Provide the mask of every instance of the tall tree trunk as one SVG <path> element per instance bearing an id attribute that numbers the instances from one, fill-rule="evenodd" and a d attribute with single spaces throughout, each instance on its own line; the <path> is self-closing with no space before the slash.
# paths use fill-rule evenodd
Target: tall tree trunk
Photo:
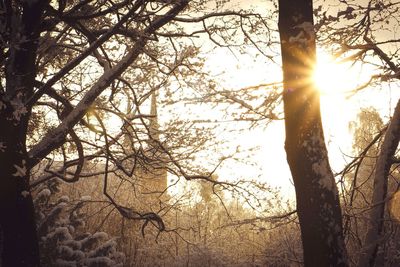
<path id="1" fill-rule="evenodd" d="M 31 108 L 25 104 L 33 93 L 33 84 L 36 74 L 35 62 L 39 36 L 39 29 L 45 1 L 22 1 L 17 4 L 6 1 L 8 4 L 6 9 L 8 20 L 6 29 L 2 36 L 8 36 L 8 55 L 5 64 L 6 90 L 0 90 L 0 203 L 0 225 L 2 236 L 1 266 L 11 267 L 20 266 L 39 266 L 39 252 L 32 198 L 29 191 L 29 183 L 30 171 L 27 166 L 28 160 L 26 145 L 27 131 Z"/>
<path id="2" fill-rule="evenodd" d="M 397 103 L 393 116 L 387 129 L 384 138 L 378 157 L 375 168 L 374 174 L 373 195 L 372 194 L 371 208 L 369 216 L 369 224 L 362 251 L 359 256 L 358 263 L 358 267 L 370 266 L 374 266 L 379 245 L 380 236 L 383 228 L 384 216 L 388 184 L 388 178 L 393 159 L 400 140 L 400 99 Z"/>
<path id="3" fill-rule="evenodd" d="M 316 60 L 316 49 L 313 19 L 313 9 L 311 0 L 279 0 L 279 25 L 283 70 L 284 90 L 283 95 L 286 135 L 285 148 L 296 191 L 297 211 L 300 223 L 302 238 L 304 260 L 305 266 L 347 266 L 347 258 L 342 230 L 342 219 L 338 193 L 333 174 L 329 164 L 327 151 L 324 139 L 320 111 L 319 94 L 312 80 L 312 73 Z"/>
<path id="4" fill-rule="evenodd" d="M 2 128 L 0 132 L 1 147 L 0 154 L 0 162 L 1 166 L 0 179 L 0 227 L 2 231 L 3 250 L 1 256 L 2 266 L 39 266 L 39 258 L 38 243 L 36 235 L 36 227 L 34 219 L 34 210 L 32 198 L 29 192 L 29 171 L 26 166 L 27 160 L 27 155 L 25 145 L 26 128 L 13 124 L 14 120 L 12 114 L 4 112 L 0 112 L 0 124 Z"/>

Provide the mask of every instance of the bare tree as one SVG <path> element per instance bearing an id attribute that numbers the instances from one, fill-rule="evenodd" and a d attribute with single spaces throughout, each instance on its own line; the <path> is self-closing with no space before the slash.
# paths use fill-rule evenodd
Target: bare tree
<path id="1" fill-rule="evenodd" d="M 199 70 L 203 62 L 198 57 L 200 44 L 195 41 L 199 35 L 208 36 L 215 44 L 226 45 L 232 29 L 248 33 L 258 27 L 248 22 L 252 18 L 261 21 L 256 15 L 236 12 L 216 12 L 208 7 L 209 3 L 183 0 L 173 1 L 89 1 L 4 1 L 0 2 L 1 54 L 0 123 L 3 127 L 0 133 L 0 207 L 1 257 L 3 266 L 39 266 L 39 257 L 30 188 L 53 178 L 57 178 L 69 183 L 77 181 L 80 177 L 102 175 L 104 186 L 103 190 L 110 203 L 126 218 L 154 223 L 161 231 L 165 228 L 160 216 L 152 212 L 140 212 L 131 207 L 125 207 L 116 202 L 108 190 L 109 173 L 122 173 L 128 177 L 134 175 L 136 166 L 149 164 L 156 168 L 167 165 L 168 170 L 187 179 L 209 179 L 213 170 L 185 168 L 184 163 L 190 161 L 193 153 L 206 144 L 207 140 L 199 137 L 199 129 L 194 130 L 187 125 L 167 125 L 166 129 L 155 134 L 152 130 L 151 115 L 144 110 L 154 92 L 164 94 L 197 86 L 205 88 L 209 81 Z M 30 180 L 30 171 L 40 163 L 44 164 L 45 174 L 35 181 Z M 103 168 L 90 175 L 83 170 L 88 161 L 100 161 Z M 117 118 L 121 124 L 117 131 L 109 127 L 112 118 Z M 202 132 L 205 136 L 211 132 L 203 127 Z M 217 182 L 222 186 L 232 186 L 223 182 Z M 188 144 L 188 149 L 180 149 Z M 128 150 L 126 144 L 132 144 Z"/>
<path id="2" fill-rule="evenodd" d="M 305 266 L 347 266 L 347 259 L 342 230 L 342 217 L 337 188 L 333 174 L 329 164 L 327 150 L 325 145 L 321 120 L 318 90 L 312 82 L 312 70 L 316 60 L 315 30 L 314 30 L 312 1 L 305 0 L 303 1 L 279 1 L 279 34 L 280 32 L 283 69 L 283 80 L 284 86 L 283 97 L 286 133 L 285 148 L 296 191 L 297 211 L 301 228 Z"/>
<path id="3" fill-rule="evenodd" d="M 368 79 L 359 83 L 358 87 L 354 89 L 354 93 L 374 87 L 386 88 L 387 83 L 390 86 L 398 85 L 399 74 L 398 51 L 398 29 L 399 3 L 395 1 L 380 1 L 370 0 L 362 3 L 358 1 L 342 1 L 333 14 L 321 10 L 321 5 L 317 10 L 319 20 L 317 24 L 320 31 L 321 43 L 333 48 L 335 55 L 343 61 L 347 61 L 367 67 L 373 66 L 373 72 Z M 358 266 L 373 266 L 376 262 L 377 252 L 380 244 L 383 240 L 384 211 L 390 198 L 388 194 L 388 179 L 392 165 L 396 162 L 393 160 L 399 141 L 398 117 L 399 107 L 398 101 L 389 123 L 360 154 L 358 159 L 353 160 L 352 166 L 357 170 L 371 146 L 383 137 L 372 176 L 373 180 L 372 196 L 365 202 L 370 202 L 370 210 L 368 218 L 368 230 L 362 244 L 362 249 L 358 257 Z M 355 180 L 358 175 L 354 175 Z"/>

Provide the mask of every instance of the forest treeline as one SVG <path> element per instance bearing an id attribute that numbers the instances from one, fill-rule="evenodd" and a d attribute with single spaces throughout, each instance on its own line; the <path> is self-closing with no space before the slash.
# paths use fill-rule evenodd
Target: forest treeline
<path id="1" fill-rule="evenodd" d="M 234 0 L 111 0 L 0 1 L 0 240 L 1 266 L 306 266 L 399 266 L 398 218 L 399 211 L 397 149 L 400 138 L 400 104 L 388 103 L 391 117 L 382 117 L 375 107 L 364 107 L 351 125 L 354 137 L 353 153 L 341 172 L 335 174 L 330 166 L 320 109 L 320 93 L 312 78 L 318 55 L 317 47 L 331 53 L 338 63 L 347 62 L 361 69 L 373 69 L 368 80 L 361 80 L 348 96 L 375 90 L 387 91 L 399 86 L 398 20 L 400 3 L 393 1 L 291 0 L 255 1 L 251 7 Z M 296 201 L 285 201 L 277 189 L 258 179 L 257 167 L 252 165 L 252 150 L 237 141 L 241 133 L 262 129 L 280 119 L 285 123 L 285 149 L 296 193 Z M 216 49 L 224 49 L 239 61 L 247 55 L 265 63 L 265 77 L 249 86 L 230 88 L 220 81 L 224 70 L 210 70 L 206 63 Z M 254 167 L 254 172 L 246 177 L 235 170 Z M 232 175 L 220 175 L 223 168 L 231 170 Z"/>

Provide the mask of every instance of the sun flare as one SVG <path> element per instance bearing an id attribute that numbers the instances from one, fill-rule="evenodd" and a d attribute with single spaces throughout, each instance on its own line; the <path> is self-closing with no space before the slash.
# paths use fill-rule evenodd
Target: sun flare
<path id="1" fill-rule="evenodd" d="M 348 92 L 356 86 L 357 75 L 355 75 L 354 70 L 346 64 L 335 62 L 335 60 L 327 54 L 321 53 L 318 57 L 317 63 L 315 67 L 314 72 L 313 78 L 315 83 L 321 94 L 326 95 L 339 94 L 343 93 Z"/>

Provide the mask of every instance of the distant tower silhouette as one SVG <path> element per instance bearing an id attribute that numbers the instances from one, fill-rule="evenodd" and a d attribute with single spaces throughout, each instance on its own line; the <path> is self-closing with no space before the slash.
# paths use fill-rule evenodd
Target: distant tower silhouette
<path id="1" fill-rule="evenodd" d="M 158 121 L 157 104 L 157 95 L 156 91 L 153 91 L 151 95 L 151 99 L 150 116 L 151 116 L 149 125 L 150 133 L 151 136 L 154 140 L 159 141 L 159 125 Z"/>
<path id="2" fill-rule="evenodd" d="M 141 161 L 137 164 L 137 168 L 134 173 L 139 185 L 139 192 L 143 195 L 147 202 L 153 202 L 157 200 L 160 193 L 164 192 L 167 187 L 167 170 L 165 164 L 165 154 L 160 147 L 160 132 L 157 113 L 157 95 L 156 91 L 151 92 L 150 107 L 150 117 L 148 125 L 148 141 L 144 150 L 145 160 Z"/>

